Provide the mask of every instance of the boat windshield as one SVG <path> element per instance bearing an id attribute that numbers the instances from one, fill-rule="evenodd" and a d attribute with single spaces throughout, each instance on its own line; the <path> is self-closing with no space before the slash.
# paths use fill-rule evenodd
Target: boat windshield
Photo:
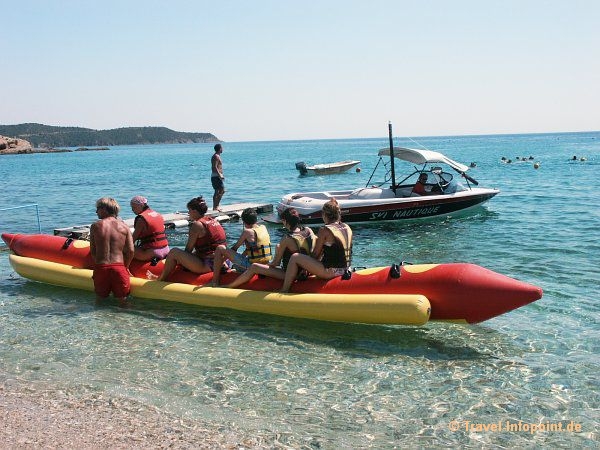
<path id="1" fill-rule="evenodd" d="M 445 193 L 467 190 L 471 190 L 471 183 L 477 186 L 478 182 L 464 172 L 469 168 L 461 164 L 448 159 L 444 160 L 444 156 L 436 152 L 420 151 L 409 149 L 400 149 L 408 151 L 403 155 L 416 156 L 414 161 L 410 161 L 414 164 L 411 172 L 409 168 L 408 175 L 403 175 L 398 169 L 401 167 L 396 166 L 395 173 L 395 179 L 401 181 L 396 181 L 395 188 L 408 186 L 416 183 L 420 174 L 423 173 L 427 174 L 427 184 Z M 392 180 L 391 171 L 391 167 L 384 159 L 385 154 L 389 155 L 389 149 L 384 149 L 379 152 L 380 156 L 379 160 L 372 173 L 365 187 L 372 186 L 382 187 Z M 385 168 L 385 176 L 383 181 L 377 184 L 371 184 L 371 181 L 381 163 Z M 460 183 L 456 180 L 457 176 L 447 171 L 451 168 L 460 174 L 465 180 L 466 186 Z M 446 165 L 444 167 L 432 164 L 433 160 L 438 164 L 442 163 Z M 423 160 L 427 158 L 421 158 L 422 154 L 429 156 L 429 160 Z M 409 161 L 409 157 L 399 158 L 404 161 Z M 436 154 L 435 158 L 428 154 L 430 153 Z M 452 161 L 453 164 L 448 164 L 448 161 Z M 459 170 L 464 168 L 465 171 Z"/>
<path id="2" fill-rule="evenodd" d="M 421 170 L 417 169 L 401 180 L 396 186 L 409 185 L 414 185 L 422 174 L 426 174 L 427 185 L 438 185 L 444 192 L 448 186 L 454 181 L 454 175 L 448 172 L 444 172 L 440 167 L 435 167 L 428 170 Z"/>

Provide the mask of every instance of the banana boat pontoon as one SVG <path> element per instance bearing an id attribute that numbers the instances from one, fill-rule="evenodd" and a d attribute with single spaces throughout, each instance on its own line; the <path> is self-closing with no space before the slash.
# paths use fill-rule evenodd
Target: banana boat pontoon
<path id="1" fill-rule="evenodd" d="M 354 271 L 349 279 L 337 278 L 326 280 L 310 277 L 293 285 L 291 294 L 281 294 L 276 292 L 281 286 L 281 280 L 255 277 L 239 289 L 202 287 L 211 281 L 212 273 L 199 275 L 177 268 L 166 282 L 145 279 L 147 271 L 159 275 L 164 265 L 162 261 L 155 265 L 134 260 L 131 265 L 131 295 L 137 297 L 186 303 L 211 307 L 219 307 L 291 317 L 330 321 L 383 324 L 423 325 L 429 320 L 471 323 L 482 322 L 538 300 L 542 297 L 542 289 L 497 273 L 473 264 L 463 263 L 408 265 L 373 268 Z M 88 242 L 65 237 L 39 234 L 2 234 L 2 238 L 11 250 L 9 260 L 15 271 L 25 278 L 49 284 L 93 291 L 92 269 L 93 265 Z M 222 283 L 230 283 L 237 275 L 233 271 L 222 276 Z"/>

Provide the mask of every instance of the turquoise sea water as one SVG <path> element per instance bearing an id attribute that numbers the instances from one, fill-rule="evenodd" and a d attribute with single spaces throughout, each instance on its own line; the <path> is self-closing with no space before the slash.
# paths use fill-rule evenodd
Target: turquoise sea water
<path id="1" fill-rule="evenodd" d="M 500 188 L 500 194 L 470 216 L 434 222 L 355 224 L 355 266 L 378 266 L 398 262 L 471 262 L 542 287 L 545 295 L 540 301 L 476 326 L 432 323 L 422 327 L 392 327 L 323 323 L 141 300 L 130 310 L 94 306 L 92 293 L 24 281 L 10 269 L 7 252 L 0 253 L 0 385 L 5 391 L 31 385 L 37 389 L 133 399 L 181 417 L 206 420 L 222 430 L 256 437 L 273 446 L 337 448 L 458 446 L 465 447 L 598 447 L 599 433 L 600 308 L 598 304 L 600 205 L 597 180 L 600 167 L 600 132 L 583 133 L 419 138 L 419 143 L 464 163 L 477 162 L 471 173 L 483 186 Z M 210 197 L 210 145 L 118 146 L 109 151 L 0 156 L 3 193 L 0 208 L 38 203 L 43 232 L 55 229 L 94 221 L 96 198 L 113 195 L 125 208 L 123 217 L 132 217 L 127 200 L 138 193 L 148 197 L 153 208 L 166 213 L 184 210 L 188 199 L 200 194 Z M 283 193 L 363 187 L 377 161 L 377 149 L 387 146 L 387 138 L 375 139 L 225 143 L 223 157 L 227 191 L 222 203 L 249 201 L 276 203 Z M 363 171 L 327 177 L 298 177 L 294 162 L 318 163 L 359 158 Z M 35 208 L 0 211 L 0 232 L 37 232 Z M 238 237 L 240 223 L 226 225 L 231 242 Z M 184 230 L 170 234 L 173 245 L 185 244 Z M 483 430 L 483 425 L 514 425 L 512 431 Z M 530 432 L 530 424 L 553 426 L 555 431 Z M 281 230 L 270 228 L 274 241 L 280 240 Z M 395 145 L 416 146 L 407 140 L 396 139 Z M 516 163 L 516 157 L 531 157 L 535 160 Z M 512 164 L 501 163 L 501 156 L 514 160 Z M 572 162 L 574 154 L 588 160 Z"/>

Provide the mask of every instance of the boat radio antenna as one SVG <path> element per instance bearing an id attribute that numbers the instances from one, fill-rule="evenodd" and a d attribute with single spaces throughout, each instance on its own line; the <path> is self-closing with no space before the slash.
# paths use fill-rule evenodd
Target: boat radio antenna
<path id="1" fill-rule="evenodd" d="M 430 150 L 429 148 L 417 141 L 416 141 L 410 137 L 408 137 L 408 139 L 425 150 Z"/>
<path id="2" fill-rule="evenodd" d="M 396 193 L 395 171 L 394 162 L 394 150 L 393 143 L 392 124 L 390 120 L 388 123 L 389 142 L 390 148 L 391 170 L 391 177 L 392 183 L 391 187 L 395 195 Z"/>

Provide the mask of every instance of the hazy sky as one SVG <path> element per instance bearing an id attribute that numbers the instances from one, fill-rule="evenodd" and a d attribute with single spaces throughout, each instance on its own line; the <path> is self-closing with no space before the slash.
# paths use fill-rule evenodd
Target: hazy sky
<path id="1" fill-rule="evenodd" d="M 0 0 L 0 17 L 4 28 L 0 36 L 0 125 L 29 122 L 103 129 L 131 126 L 165 126 L 178 131 L 210 132 L 226 141 L 369 137 L 386 136 L 388 121 L 393 121 L 395 136 L 449 135 L 600 130 L 600 0 L 411 1 L 345 0 L 292 1 L 288 0 L 203 1 L 101 0 L 94 1 Z"/>

